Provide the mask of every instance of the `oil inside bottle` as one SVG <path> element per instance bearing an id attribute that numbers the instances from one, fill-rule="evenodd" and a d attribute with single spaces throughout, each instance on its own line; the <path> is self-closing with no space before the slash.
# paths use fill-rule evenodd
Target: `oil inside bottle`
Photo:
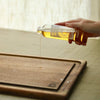
<path id="1" fill-rule="evenodd" d="M 70 33 L 66 32 L 58 32 L 56 33 L 47 31 L 43 30 L 45 31 L 39 31 L 37 32 L 42 33 L 43 36 L 48 38 L 59 39 L 64 40 L 68 40 L 69 36 Z"/>
<path id="2" fill-rule="evenodd" d="M 49 27 L 46 25 L 43 26 L 38 28 L 37 32 L 42 34 L 44 37 L 49 38 L 58 39 L 63 40 L 67 40 L 67 42 L 70 38 L 73 42 L 74 40 L 75 42 L 76 34 L 75 30 L 71 28 L 67 28 L 63 26 L 53 25 L 53 27 L 49 26 Z M 81 38 L 81 42 L 83 38 L 83 37 L 82 35 Z"/>

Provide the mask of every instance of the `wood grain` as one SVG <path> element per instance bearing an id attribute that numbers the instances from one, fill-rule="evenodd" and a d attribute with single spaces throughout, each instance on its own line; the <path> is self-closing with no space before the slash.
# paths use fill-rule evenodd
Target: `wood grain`
<path id="1" fill-rule="evenodd" d="M 67 74 L 71 69 L 74 64 L 73 62 L 71 63 L 69 63 L 65 61 L 59 61 L 47 59 L 32 58 L 18 57 L 12 56 L 0 55 L 0 82 L 2 83 L 6 83 L 20 85 L 28 86 L 33 87 L 38 87 L 50 89 L 58 89 L 58 88 L 63 81 Z"/>
<path id="2" fill-rule="evenodd" d="M 0 92 L 8 93 L 9 90 L 9 93 L 30 97 L 30 93 L 31 95 L 31 97 L 39 98 L 49 100 L 56 100 L 54 99 L 61 100 L 65 100 L 69 93 L 79 74 L 85 66 L 86 64 L 86 62 L 74 61 L 58 59 L 47 58 L 39 57 L 23 56 L 19 55 L 5 54 L 0 54 Z"/>

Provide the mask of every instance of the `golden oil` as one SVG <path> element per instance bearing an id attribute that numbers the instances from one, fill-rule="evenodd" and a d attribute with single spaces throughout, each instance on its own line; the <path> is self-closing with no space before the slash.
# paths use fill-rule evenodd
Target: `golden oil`
<path id="1" fill-rule="evenodd" d="M 58 39 L 63 40 L 67 40 L 72 39 L 70 40 L 75 41 L 76 35 L 76 33 L 74 29 L 72 28 L 64 27 L 66 26 L 53 25 L 51 26 L 45 25 L 43 26 L 38 28 L 37 32 L 42 34 L 44 37 L 49 38 Z M 81 40 L 82 42 L 83 35 L 81 35 Z"/>
<path id="2" fill-rule="evenodd" d="M 68 40 L 69 36 L 70 33 L 66 32 L 59 32 L 55 33 L 51 32 L 53 33 L 46 31 L 39 31 L 37 32 L 42 33 L 43 36 L 47 38 L 50 38 L 63 40 Z"/>

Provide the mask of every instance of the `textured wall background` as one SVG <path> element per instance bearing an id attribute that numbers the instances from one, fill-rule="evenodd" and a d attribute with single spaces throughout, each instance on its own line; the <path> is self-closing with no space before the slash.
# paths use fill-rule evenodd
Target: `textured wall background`
<path id="1" fill-rule="evenodd" d="M 36 30 L 38 26 L 49 23 L 50 24 L 52 24 L 56 22 L 63 21 L 71 19 L 80 17 L 92 19 L 98 19 L 98 11 L 99 13 L 98 7 L 100 0 L 0 0 L 0 27 L 7 28 L 23 30 L 34 31 Z"/>

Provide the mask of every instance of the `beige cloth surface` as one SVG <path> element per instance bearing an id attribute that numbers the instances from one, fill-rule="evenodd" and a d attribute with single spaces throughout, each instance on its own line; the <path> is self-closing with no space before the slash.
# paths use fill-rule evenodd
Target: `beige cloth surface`
<path id="1" fill-rule="evenodd" d="M 53 39 L 45 38 L 41 35 L 38 34 L 34 32 L 30 32 L 18 31 L 14 30 L 0 29 L 0 53 L 7 53 L 24 55 L 39 56 L 54 58 L 67 59 L 82 60 L 86 60 L 87 62 L 87 67 L 84 71 L 82 75 L 81 74 L 69 98 L 69 100 L 99 100 L 100 98 L 100 39 L 89 39 L 87 45 L 88 46 L 79 46 L 73 43 L 74 44 L 69 45 L 67 41 Z M 10 95 L 0 94 L 0 100 L 37 100 L 35 99 L 26 98 L 22 97 L 18 97 Z"/>

